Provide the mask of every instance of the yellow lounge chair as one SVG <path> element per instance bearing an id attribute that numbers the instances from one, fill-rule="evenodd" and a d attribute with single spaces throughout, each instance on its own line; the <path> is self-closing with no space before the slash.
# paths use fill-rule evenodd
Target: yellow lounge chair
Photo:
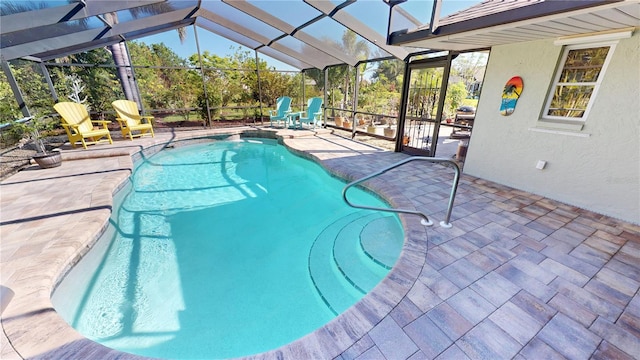
<path id="1" fill-rule="evenodd" d="M 54 105 L 54 109 L 60 114 L 62 125 L 65 129 L 72 147 L 76 148 L 76 142 L 80 141 L 85 150 L 88 144 L 95 144 L 105 137 L 111 145 L 113 142 L 107 126 L 111 121 L 99 120 L 91 120 L 87 109 L 84 105 L 73 102 L 61 102 Z M 94 124 L 102 124 L 102 127 L 94 126 Z M 89 142 L 84 140 L 89 138 Z"/>
<path id="2" fill-rule="evenodd" d="M 140 137 L 148 133 L 154 138 L 154 134 L 152 122 L 153 116 L 141 116 L 139 113 L 137 103 L 129 100 L 117 100 L 111 103 L 116 112 L 117 116 L 116 120 L 119 122 L 123 137 L 129 137 L 132 141 L 134 136 Z M 134 131 L 139 131 L 139 133 L 133 134 Z"/>

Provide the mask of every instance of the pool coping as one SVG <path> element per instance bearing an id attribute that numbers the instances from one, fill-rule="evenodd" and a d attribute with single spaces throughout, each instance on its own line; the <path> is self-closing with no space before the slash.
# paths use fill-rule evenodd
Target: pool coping
<path id="1" fill-rule="evenodd" d="M 278 141 L 295 153 L 313 159 L 334 175 L 350 180 L 361 174 L 344 167 L 336 167 L 329 160 L 333 158 L 304 149 L 310 136 L 321 142 L 319 135 L 331 136 L 328 131 L 306 132 L 252 128 L 212 130 L 173 133 L 168 138 L 159 134 L 154 138 L 141 139 L 131 143 L 116 142 L 119 146 L 97 146 L 90 151 L 63 150 L 64 165 L 104 158 L 118 158 L 118 168 L 115 175 L 99 178 L 86 206 L 91 210 L 81 218 L 82 232 L 74 228 L 65 230 L 56 225 L 56 239 L 45 239 L 44 252 L 34 251 L 34 256 L 21 257 L 20 261 L 29 261 L 30 265 L 23 264 L 8 276 L 4 266 L 13 264 L 10 259 L 3 259 L 2 284 L 16 293 L 0 317 L 6 338 L 16 352 L 17 356 L 26 358 L 39 357 L 65 358 L 66 357 L 136 359 L 144 357 L 111 349 L 85 338 L 58 316 L 51 303 L 51 295 L 56 286 L 68 271 L 94 244 L 106 227 L 111 211 L 113 196 L 127 182 L 137 157 L 145 156 L 175 142 L 210 138 L 216 135 L 262 135 L 277 137 Z M 426 254 L 426 231 L 417 218 L 400 215 L 405 234 L 405 242 L 399 260 L 384 280 L 360 301 L 321 328 L 282 347 L 261 354 L 251 355 L 246 358 L 332 358 L 341 354 L 364 336 L 394 308 L 412 287 L 422 270 Z M 391 203 L 411 206 L 409 201 L 397 192 L 392 192 L 385 182 L 372 180 L 366 186 Z M 348 152 L 346 144 L 366 146 L 348 139 L 336 137 L 331 141 L 338 141 L 342 152 Z M 369 147 L 373 152 L 378 151 L 396 159 L 407 156 Z M 50 227 L 45 218 L 32 230 Z M 4 186 L 21 177 L 15 175 L 2 182 Z M 26 176 L 37 173 L 29 171 Z M 20 222 L 8 224 L 14 226 Z"/>

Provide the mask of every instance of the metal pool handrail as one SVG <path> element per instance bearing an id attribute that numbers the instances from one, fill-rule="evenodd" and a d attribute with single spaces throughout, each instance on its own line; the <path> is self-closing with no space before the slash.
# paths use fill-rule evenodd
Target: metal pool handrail
<path id="1" fill-rule="evenodd" d="M 460 174 L 460 168 L 454 161 L 444 158 L 425 157 L 415 156 L 403 160 L 382 169 L 376 172 L 351 182 L 344 187 L 342 193 L 344 201 L 351 207 L 372 210 L 399 213 L 404 213 L 417 215 L 422 217 L 421 223 L 426 226 L 431 226 L 433 223 L 426 214 L 418 211 L 403 209 L 384 208 L 353 204 L 347 199 L 347 190 L 353 186 L 360 183 L 382 174 L 392 169 L 396 168 L 409 162 L 418 160 L 431 162 L 434 163 L 450 163 L 453 167 L 455 172 L 446 215 L 445 220 L 440 222 L 441 227 L 451 228 L 450 219 L 454 200 L 458 185 Z"/>

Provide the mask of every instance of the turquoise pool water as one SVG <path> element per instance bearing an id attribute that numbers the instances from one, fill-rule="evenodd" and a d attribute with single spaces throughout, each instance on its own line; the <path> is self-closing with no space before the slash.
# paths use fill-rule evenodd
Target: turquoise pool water
<path id="1" fill-rule="evenodd" d="M 364 295 L 358 288 L 369 291 L 389 270 L 380 266 L 351 270 L 353 263 L 380 252 L 382 261 L 391 266 L 400 252 L 403 237 L 397 218 L 350 208 L 341 200 L 343 182 L 329 175 L 317 164 L 294 155 L 271 139 L 210 142 L 165 150 L 139 163 L 131 179 L 132 187 L 115 206 L 111 230 L 67 277 L 55 292 L 53 300 L 57 311 L 84 336 L 116 349 L 146 356 L 168 358 L 225 358 L 254 354 L 282 346 L 319 328 Z M 357 203 L 386 207 L 378 198 L 358 189 L 352 189 L 349 196 Z M 350 280 L 334 281 L 341 273 L 353 273 Z M 363 242 L 370 251 L 356 253 Z M 372 234 L 363 241 L 362 234 Z"/>

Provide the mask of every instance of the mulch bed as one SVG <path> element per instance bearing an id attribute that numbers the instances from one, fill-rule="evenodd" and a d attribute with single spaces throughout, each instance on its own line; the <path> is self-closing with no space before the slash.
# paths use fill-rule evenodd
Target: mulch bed
<path id="1" fill-rule="evenodd" d="M 33 144 L 27 144 L 21 147 L 15 146 L 4 148 L 0 150 L 0 181 L 31 165 L 30 164 L 30 160 L 37 152 L 33 146 Z M 43 141 L 47 150 L 51 150 L 62 146 L 67 140 L 67 135 L 58 135 L 44 138 Z"/>

